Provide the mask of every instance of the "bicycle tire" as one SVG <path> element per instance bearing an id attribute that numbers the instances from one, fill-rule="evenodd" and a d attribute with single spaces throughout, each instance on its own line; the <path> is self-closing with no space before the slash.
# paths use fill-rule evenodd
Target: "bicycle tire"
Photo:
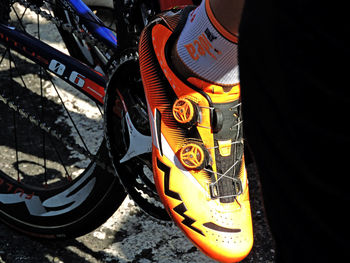
<path id="1" fill-rule="evenodd" d="M 109 218 L 117 209 L 126 197 L 126 193 L 113 170 L 105 169 L 111 166 L 105 141 L 100 133 L 94 134 L 96 141 L 88 134 L 83 134 L 87 129 L 81 129 L 83 139 L 90 140 L 97 145 L 90 146 L 86 141 L 88 151 L 95 156 L 92 160 L 80 155 L 70 146 L 46 133 L 29 118 L 21 118 L 18 109 L 23 110 L 43 123 L 52 127 L 62 135 L 68 141 L 72 141 L 78 144 L 71 133 L 72 124 L 66 124 L 65 120 L 68 113 L 66 102 L 61 100 L 48 92 L 50 85 L 55 86 L 51 75 L 7 46 L 0 43 L 0 93 L 4 103 L 8 97 L 7 105 L 0 103 L 0 118 L 3 128 L 0 133 L 0 221 L 19 231 L 39 238 L 54 239 L 77 237 L 87 233 L 95 229 Z M 11 14 L 10 26 L 20 28 L 28 25 L 28 21 L 36 20 L 37 15 L 27 10 L 16 17 L 19 18 L 31 16 L 22 22 L 15 19 L 16 15 Z M 86 121 L 88 125 L 99 123 L 96 116 L 87 116 L 82 112 L 76 113 L 72 112 L 76 115 L 71 118 L 72 123 L 79 114 L 80 121 Z M 0 9 L 7 10 L 9 5 L 13 11 L 17 7 L 11 6 L 9 0 L 0 2 Z M 84 96 L 79 102 L 84 105 L 95 105 Z M 9 101 L 13 102 L 17 105 L 10 110 Z M 71 101 L 72 108 L 80 106 Z M 101 111 L 98 119 L 104 120 Z M 0 21 L 8 20 L 5 16 Z M 74 91 L 68 89 L 67 94 Z M 74 94 L 73 99 L 79 99 Z M 39 21 L 36 26 L 41 26 Z"/>

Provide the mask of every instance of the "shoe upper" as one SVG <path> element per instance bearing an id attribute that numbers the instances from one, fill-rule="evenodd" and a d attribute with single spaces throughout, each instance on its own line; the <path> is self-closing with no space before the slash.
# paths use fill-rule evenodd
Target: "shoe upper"
<path id="1" fill-rule="evenodd" d="M 168 59 L 167 53 L 181 17 L 178 12 L 170 16 L 165 13 L 143 31 L 140 41 L 140 68 L 148 105 L 153 145 L 153 170 L 157 190 L 164 205 L 174 221 L 193 243 L 206 254 L 215 259 L 222 262 L 235 262 L 244 258 L 250 251 L 253 241 L 252 227 L 247 176 L 244 163 L 240 92 L 239 84 L 228 88 L 208 83 L 195 77 L 191 77 L 185 80 L 175 73 Z"/>

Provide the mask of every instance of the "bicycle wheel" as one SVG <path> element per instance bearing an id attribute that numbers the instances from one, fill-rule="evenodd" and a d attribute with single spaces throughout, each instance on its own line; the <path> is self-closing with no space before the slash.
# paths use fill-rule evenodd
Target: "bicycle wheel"
<path id="1" fill-rule="evenodd" d="M 40 67 L 0 42 L 0 102 L 0 118 L 3 129 L 0 130 L 0 220 L 18 230 L 33 236 L 45 238 L 58 238 L 75 237 L 91 231 L 107 220 L 119 206 L 126 195 L 111 166 L 103 137 L 103 109 L 91 100 Z M 61 48 L 61 39 L 54 25 L 18 3 L 14 4 L 9 0 L 0 0 L 0 10 L 11 8 L 9 25 L 27 33 L 53 46 Z M 1 22 L 8 21 L 7 13 L 2 12 Z M 49 13 L 51 9 L 43 5 L 42 9 Z"/>

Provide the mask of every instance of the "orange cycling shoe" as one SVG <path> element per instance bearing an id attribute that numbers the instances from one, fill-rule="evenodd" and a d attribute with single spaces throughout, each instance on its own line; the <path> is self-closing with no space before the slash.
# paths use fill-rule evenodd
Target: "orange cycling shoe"
<path id="1" fill-rule="evenodd" d="M 144 29 L 140 39 L 139 54 L 141 74 L 147 100 L 153 145 L 152 158 L 154 178 L 158 193 L 167 211 L 178 226 L 195 245 L 203 252 L 214 259 L 221 262 L 237 262 L 246 257 L 252 248 L 253 236 L 247 177 L 244 163 L 240 93 L 239 83 L 228 91 L 219 86 L 210 84 L 193 77 L 183 79 L 175 73 L 170 61 L 170 50 L 182 29 L 191 8 L 186 8 L 179 11 L 169 11 L 159 16 Z"/>

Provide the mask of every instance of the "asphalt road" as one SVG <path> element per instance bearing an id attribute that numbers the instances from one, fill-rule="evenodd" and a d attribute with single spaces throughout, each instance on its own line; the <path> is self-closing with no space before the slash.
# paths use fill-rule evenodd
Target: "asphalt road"
<path id="1" fill-rule="evenodd" d="M 88 234 L 75 239 L 57 241 L 51 240 L 38 240 L 17 232 L 0 223 L 0 262 L 21 262 L 25 263 L 63 262 L 69 263 L 78 262 L 98 263 L 103 262 L 127 262 L 140 263 L 161 262 L 192 263 L 196 262 L 207 263 L 214 262 L 197 250 L 171 222 L 161 222 L 144 213 L 127 198 L 115 214 L 102 226 Z M 254 245 L 250 255 L 242 262 L 247 263 L 273 263 L 275 253 L 272 240 L 266 223 L 262 206 L 259 187 L 253 165 L 249 165 L 248 170 L 250 182 L 250 190 L 254 228 Z"/>

